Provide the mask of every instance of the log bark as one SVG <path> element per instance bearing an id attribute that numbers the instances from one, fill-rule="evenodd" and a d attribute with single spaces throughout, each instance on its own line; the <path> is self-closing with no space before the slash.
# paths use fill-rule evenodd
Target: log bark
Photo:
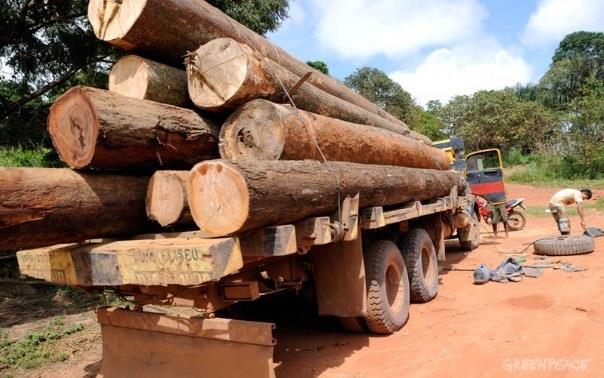
<path id="1" fill-rule="evenodd" d="M 201 0 L 90 0 L 88 10 L 88 18 L 97 37 L 122 49 L 138 51 L 147 56 L 153 56 L 169 61 L 180 63 L 185 54 L 214 39 L 228 37 L 250 46 L 264 56 L 278 63 L 299 77 L 311 72 L 309 83 L 331 94 L 388 120 L 403 125 L 404 123 L 338 81 L 316 70 L 293 57 L 264 37 L 259 35 L 231 18 L 216 8 Z"/>
<path id="2" fill-rule="evenodd" d="M 189 175 L 189 171 L 156 171 L 149 181 L 146 199 L 146 209 L 148 217 L 164 227 L 172 225 L 185 225 L 194 223 L 189 209 L 186 186 Z"/>
<path id="3" fill-rule="evenodd" d="M 153 101 L 181 107 L 191 107 L 192 104 L 188 95 L 187 80 L 185 70 L 176 68 L 134 55 L 128 55 L 117 61 L 110 72 L 108 86 L 109 90 L 124 96 L 133 98 Z"/>
<path id="4" fill-rule="evenodd" d="M 252 100 L 232 114 L 223 125 L 221 129 L 219 147 L 220 155 L 223 159 L 252 158 L 260 160 L 322 160 L 321 151 L 327 160 L 352 162 L 368 164 L 388 165 L 445 170 L 450 168 L 450 160 L 442 150 L 427 146 L 423 143 L 408 137 L 373 127 L 368 127 L 295 109 L 288 105 L 276 104 L 266 100 Z"/>
<path id="5" fill-rule="evenodd" d="M 342 198 L 360 193 L 360 207 L 393 205 L 415 200 L 425 200 L 448 195 L 454 185 L 460 185 L 460 176 L 458 172 L 338 162 L 322 163 L 314 161 L 266 161 L 244 160 L 232 162 L 221 160 L 201 162 L 193 168 L 188 182 L 189 204 L 194 220 L 206 236 L 222 236 L 266 226 L 293 222 L 311 216 L 328 215 L 338 209 L 338 186 Z"/>
<path id="6" fill-rule="evenodd" d="M 288 102 L 287 92 L 298 84 L 301 78 L 272 61 L 257 54 L 248 46 L 229 38 L 223 38 L 214 40 L 202 46 L 187 58 L 187 71 L 189 94 L 194 104 L 205 110 L 218 112 L 234 108 L 254 99 L 262 98 L 277 102 Z M 290 94 L 297 107 L 312 112 L 356 123 L 370 125 L 423 140 L 429 144 L 430 140 L 419 134 L 411 132 L 407 127 L 385 119 L 360 107 L 336 97 L 305 82 Z"/>
<path id="7" fill-rule="evenodd" d="M 68 242 L 79 242 L 87 239 L 125 235 L 154 230 L 145 215 L 145 197 L 148 177 L 142 177 L 111 174 L 86 174 L 66 169 L 36 168 L 0 168 L 0 246 L 0 250 L 33 248 Z"/>
<path id="8" fill-rule="evenodd" d="M 190 167 L 197 162 L 217 156 L 217 147 L 218 127 L 210 120 L 202 117 L 193 111 L 159 103 L 125 97 L 108 91 L 86 87 L 75 87 L 58 98 L 51 108 L 48 120 L 48 129 L 55 147 L 63 161 L 73 168 L 89 168 L 110 169 L 144 167 L 148 168 L 165 167 Z"/>

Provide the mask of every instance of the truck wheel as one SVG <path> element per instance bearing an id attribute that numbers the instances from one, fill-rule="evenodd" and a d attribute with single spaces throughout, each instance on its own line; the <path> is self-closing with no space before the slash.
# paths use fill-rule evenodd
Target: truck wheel
<path id="1" fill-rule="evenodd" d="M 475 249 L 479 247 L 481 239 L 480 232 L 480 220 L 477 216 L 475 212 L 471 211 L 471 222 L 470 226 L 465 229 L 458 229 L 457 232 L 460 245 L 460 248 L 465 251 L 470 251 Z"/>
<path id="2" fill-rule="evenodd" d="M 436 253 L 433 243 L 429 235 L 424 229 L 418 228 L 409 231 L 402 237 L 399 243 L 399 247 L 403 255 L 409 277 L 410 285 L 410 298 L 412 302 L 424 303 L 429 301 L 436 297 L 438 290 L 438 265 Z"/>
<path id="3" fill-rule="evenodd" d="M 521 230 L 525 227 L 526 223 L 526 219 L 523 213 L 516 211 L 512 211 L 508 216 L 508 222 L 509 230 L 512 231 L 517 231 Z"/>
<path id="4" fill-rule="evenodd" d="M 593 238 L 589 236 L 583 235 L 581 236 L 571 236 L 550 238 L 546 238 L 535 241 L 534 245 L 535 253 L 540 255 L 555 256 L 564 256 L 584 254 L 593 252 L 595 247 Z"/>
<path id="5" fill-rule="evenodd" d="M 358 333 L 363 333 L 367 332 L 367 328 L 364 319 L 360 317 L 339 317 L 338 319 L 343 329 L 349 332 Z"/>
<path id="6" fill-rule="evenodd" d="M 364 256 L 368 298 L 367 305 L 367 315 L 365 320 L 369 329 L 373 332 L 383 334 L 391 334 L 403 327 L 409 317 L 410 292 L 408 275 L 402 255 L 394 242 L 382 240 L 373 243 Z"/>

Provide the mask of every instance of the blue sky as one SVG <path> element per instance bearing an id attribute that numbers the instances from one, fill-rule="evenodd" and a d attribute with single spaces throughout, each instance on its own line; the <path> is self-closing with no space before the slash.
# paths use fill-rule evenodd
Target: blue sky
<path id="1" fill-rule="evenodd" d="M 424 104 L 433 98 L 445 102 L 456 94 L 469 94 L 481 89 L 498 89 L 518 83 L 536 82 L 547 69 L 554 51 L 563 36 L 577 30 L 604 31 L 604 0 L 290 0 L 290 17 L 277 32 L 269 34 L 269 38 L 301 60 L 322 60 L 327 63 L 333 76 L 341 80 L 357 68 L 366 65 L 380 68 L 412 94 L 419 104 Z"/>

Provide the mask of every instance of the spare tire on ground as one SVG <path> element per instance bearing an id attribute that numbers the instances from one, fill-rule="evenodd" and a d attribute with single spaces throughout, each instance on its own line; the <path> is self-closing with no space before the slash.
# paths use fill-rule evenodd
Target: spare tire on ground
<path id="1" fill-rule="evenodd" d="M 534 245 L 535 253 L 540 255 L 555 256 L 564 256 L 585 254 L 593 252 L 595 246 L 593 238 L 585 235 L 579 236 L 566 236 L 546 238 L 535 241 Z"/>

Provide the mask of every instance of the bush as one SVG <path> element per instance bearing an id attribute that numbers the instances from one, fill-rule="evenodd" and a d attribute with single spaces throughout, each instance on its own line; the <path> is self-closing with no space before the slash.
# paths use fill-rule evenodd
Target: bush
<path id="1" fill-rule="evenodd" d="M 41 146 L 36 146 L 27 148 L 19 146 L 14 147 L 4 146 L 0 148 L 0 166 L 9 167 L 59 167 L 63 166 L 59 158 L 54 150 Z"/>

